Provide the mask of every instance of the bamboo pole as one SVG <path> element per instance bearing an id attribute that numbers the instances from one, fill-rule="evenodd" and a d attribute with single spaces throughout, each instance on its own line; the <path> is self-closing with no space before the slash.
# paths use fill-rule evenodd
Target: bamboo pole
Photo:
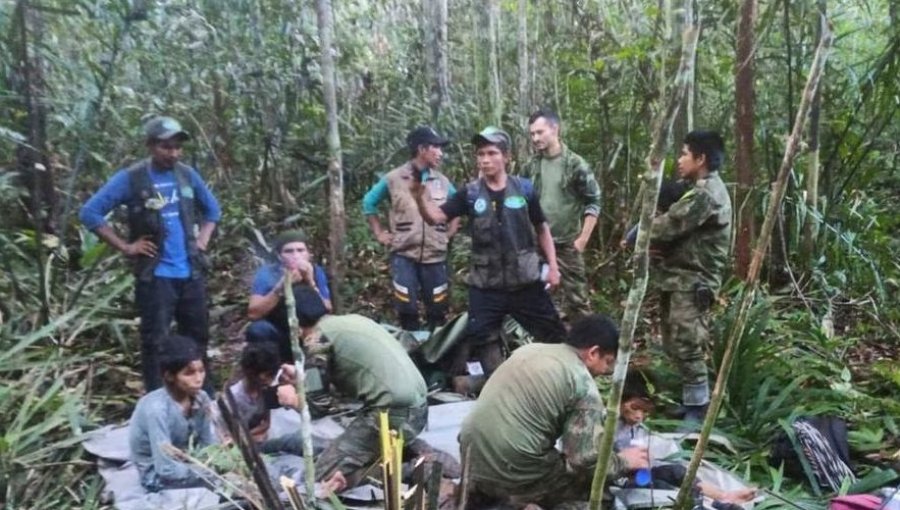
<path id="1" fill-rule="evenodd" d="M 293 291 L 293 284 L 290 272 L 285 271 L 284 284 L 284 292 L 290 335 L 295 362 L 295 369 L 296 373 L 295 382 L 296 391 L 299 401 L 299 409 L 301 417 L 301 435 L 305 468 L 306 495 L 308 501 L 313 502 L 315 498 L 315 468 L 313 454 L 311 417 L 305 391 L 305 373 L 304 368 L 305 356 L 300 343 L 301 339 L 299 324 L 296 312 L 296 303 Z"/>
<path id="2" fill-rule="evenodd" d="M 669 92 L 669 98 L 655 121 L 652 142 L 646 162 L 647 167 L 642 188 L 642 203 L 634 259 L 635 265 L 633 282 L 626 303 L 621 325 L 621 333 L 610 395 L 607 401 L 607 413 L 592 484 L 590 500 L 590 510 L 598 510 L 604 489 L 608 467 L 613 453 L 613 444 L 624 383 L 632 350 L 634 335 L 641 308 L 648 284 L 649 268 L 649 249 L 650 243 L 649 230 L 656 207 L 661 182 L 664 157 L 671 132 L 691 77 L 699 33 L 699 23 L 691 24 L 693 20 L 687 20 L 682 36 L 682 47 L 680 61 L 675 81 Z"/>
<path id="3" fill-rule="evenodd" d="M 690 462 L 687 473 L 683 481 L 675 507 L 684 510 L 690 509 L 689 494 L 724 396 L 725 387 L 748 317 L 751 306 L 756 296 L 759 284 L 759 274 L 772 237 L 772 233 L 782 201 L 785 195 L 787 182 L 795 158 L 798 152 L 809 109 L 818 88 L 833 41 L 830 24 L 825 30 L 816 51 L 791 134 L 789 138 L 758 240 L 754 249 L 744 289 L 735 320 L 727 338 L 726 347 L 713 392 L 708 412 Z"/>

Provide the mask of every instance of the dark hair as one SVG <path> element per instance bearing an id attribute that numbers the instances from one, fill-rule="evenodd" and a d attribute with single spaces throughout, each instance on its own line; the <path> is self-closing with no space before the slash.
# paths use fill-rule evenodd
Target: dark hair
<path id="1" fill-rule="evenodd" d="M 653 383 L 649 375 L 641 370 L 631 369 L 626 374 L 625 380 L 623 384 L 622 402 L 633 399 L 651 399 L 651 393 L 650 387 Z"/>
<path id="2" fill-rule="evenodd" d="M 162 374 L 170 374 L 175 375 L 190 364 L 195 361 L 203 359 L 203 354 L 194 339 L 186 336 L 178 335 L 170 335 L 161 339 L 159 345 L 159 356 L 160 370 Z"/>
<path id="3" fill-rule="evenodd" d="M 711 172 L 716 171 L 720 168 L 724 161 L 724 142 L 721 136 L 715 131 L 706 131 L 699 130 L 692 131 L 685 136 L 684 143 L 695 157 L 701 155 L 705 155 L 707 169 Z"/>
<path id="4" fill-rule="evenodd" d="M 294 286 L 295 309 L 297 314 L 298 322 L 301 327 L 312 327 L 328 312 L 318 292 L 307 286 Z"/>
<path id="5" fill-rule="evenodd" d="M 566 344 L 579 349 L 587 349 L 597 346 L 602 353 L 617 353 L 619 346 L 619 330 L 611 318 L 604 314 L 591 314 L 578 320 L 573 324 L 565 341 Z"/>
<path id="6" fill-rule="evenodd" d="M 280 360 L 276 345 L 271 342 L 260 342 L 248 344 L 243 351 L 241 356 L 240 365 L 243 376 L 254 381 L 260 374 L 268 374 L 275 375 L 280 365 Z"/>
<path id="7" fill-rule="evenodd" d="M 528 121 L 529 126 L 537 121 L 538 119 L 543 118 L 553 125 L 559 125 L 561 121 L 557 113 L 550 109 L 546 108 L 541 108 L 530 115 Z"/>

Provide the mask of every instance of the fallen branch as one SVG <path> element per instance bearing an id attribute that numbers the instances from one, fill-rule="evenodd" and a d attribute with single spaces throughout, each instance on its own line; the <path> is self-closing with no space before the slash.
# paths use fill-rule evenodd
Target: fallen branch
<path id="1" fill-rule="evenodd" d="M 683 31 L 681 57 L 675 81 L 665 108 L 661 110 L 656 122 L 650 150 L 646 161 L 647 169 L 644 178 L 641 212 L 634 256 L 634 279 L 626 303 L 621 325 L 621 333 L 610 395 L 607 401 L 607 414 L 591 488 L 590 505 L 591 510 L 598 510 L 604 489 L 609 464 L 613 454 L 613 445 L 624 383 L 632 350 L 635 330 L 648 285 L 649 265 L 650 227 L 655 210 L 662 178 L 662 167 L 669 137 L 690 80 L 699 34 L 699 24 L 692 25 L 688 24 Z"/>
<path id="2" fill-rule="evenodd" d="M 772 237 L 772 233 L 786 190 L 786 184 L 795 158 L 798 152 L 803 132 L 812 100 L 817 90 L 833 40 L 830 24 L 825 30 L 816 51 L 791 135 L 788 139 L 782 163 L 774 187 L 762 228 L 753 253 L 744 289 L 735 320 L 727 338 L 726 347 L 714 388 L 706 418 L 685 477 L 683 481 L 675 507 L 684 510 L 690 509 L 689 495 L 713 427 L 724 397 L 725 385 L 732 367 L 733 361 L 743 335 L 751 306 L 755 299 L 759 284 L 759 274 Z"/>

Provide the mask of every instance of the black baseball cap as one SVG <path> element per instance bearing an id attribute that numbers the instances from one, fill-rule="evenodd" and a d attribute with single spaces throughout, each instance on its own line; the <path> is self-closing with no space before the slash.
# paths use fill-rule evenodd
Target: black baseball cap
<path id="1" fill-rule="evenodd" d="M 173 118 L 165 116 L 156 116 L 144 124 L 144 131 L 147 138 L 153 140 L 165 140 L 176 139 L 182 141 L 186 141 L 190 139 L 190 135 L 184 130 L 179 122 Z"/>
<path id="2" fill-rule="evenodd" d="M 440 136 L 432 127 L 426 126 L 418 126 L 409 132 L 406 138 L 407 145 L 412 151 L 423 145 L 440 146 L 442 147 L 448 144 L 449 140 Z"/>

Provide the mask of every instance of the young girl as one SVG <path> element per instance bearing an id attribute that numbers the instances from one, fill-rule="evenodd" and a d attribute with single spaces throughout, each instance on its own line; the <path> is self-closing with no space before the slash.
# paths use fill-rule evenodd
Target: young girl
<path id="1" fill-rule="evenodd" d="M 200 472 L 167 451 L 166 445 L 185 451 L 210 445 L 217 441 L 211 427 L 210 408 L 211 402 L 209 397 L 202 389 L 206 376 L 201 352 L 193 340 L 185 336 L 171 335 L 160 342 L 160 363 L 164 386 L 140 398 L 131 418 L 129 440 L 132 460 L 138 468 L 142 484 L 148 491 L 155 492 L 163 489 L 205 486 L 210 485 Z"/>

